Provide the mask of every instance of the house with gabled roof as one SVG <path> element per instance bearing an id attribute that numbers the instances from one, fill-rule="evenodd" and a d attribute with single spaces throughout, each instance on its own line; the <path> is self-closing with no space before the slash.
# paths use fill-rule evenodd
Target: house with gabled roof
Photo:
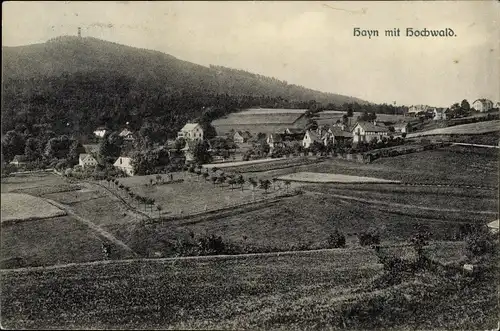
<path id="1" fill-rule="evenodd" d="M 134 169 L 132 165 L 132 158 L 123 156 L 121 156 L 114 162 L 113 166 L 118 169 L 121 170 L 130 176 L 134 176 Z"/>
<path id="2" fill-rule="evenodd" d="M 123 138 L 124 140 L 129 141 L 133 141 L 134 139 L 133 132 L 126 128 L 119 133 L 119 136 Z"/>
<path id="3" fill-rule="evenodd" d="M 11 164 L 17 166 L 25 165 L 28 161 L 25 155 L 15 155 L 13 159 L 10 163 Z"/>
<path id="4" fill-rule="evenodd" d="M 435 108 L 433 111 L 433 120 L 446 120 L 447 118 L 446 110 L 443 108 Z"/>
<path id="5" fill-rule="evenodd" d="M 233 136 L 233 141 L 236 143 L 246 143 L 251 137 L 251 136 L 250 132 L 246 131 L 236 131 Z"/>
<path id="6" fill-rule="evenodd" d="M 322 137 L 323 144 L 326 146 L 330 143 L 333 144 L 340 141 L 344 141 L 351 140 L 353 137 L 352 133 L 343 130 L 339 127 L 334 126 L 330 128 L 326 131 L 326 132 Z"/>
<path id="7" fill-rule="evenodd" d="M 387 137 L 389 134 L 389 129 L 383 124 L 375 121 L 373 122 L 365 122 L 361 121 L 356 123 L 356 124 L 352 130 L 353 138 L 353 143 L 365 142 L 369 142 L 375 139 L 380 141 L 383 137 Z"/>
<path id="8" fill-rule="evenodd" d="M 106 127 L 101 126 L 97 128 L 93 131 L 94 135 L 100 138 L 103 138 L 108 130 Z"/>
<path id="9" fill-rule="evenodd" d="M 203 133 L 204 135 L 203 129 L 199 123 L 186 123 L 183 128 L 179 131 L 177 137 L 179 138 L 183 138 L 187 140 L 203 140 Z"/>
<path id="10" fill-rule="evenodd" d="M 93 167 L 97 166 L 98 162 L 97 161 L 91 154 L 83 153 L 79 155 L 79 166 L 81 166 L 83 170 L 84 169 L 89 167 Z"/>
<path id="11" fill-rule="evenodd" d="M 323 144 L 323 142 L 321 138 L 315 131 L 311 130 L 307 130 L 303 138 L 302 142 L 302 146 L 307 149 L 311 147 L 314 143 L 315 142 L 322 144 Z"/>
<path id="12" fill-rule="evenodd" d="M 490 100 L 483 98 L 475 100 L 472 104 L 472 108 L 479 112 L 486 112 L 492 109 L 493 107 L 493 102 Z"/>

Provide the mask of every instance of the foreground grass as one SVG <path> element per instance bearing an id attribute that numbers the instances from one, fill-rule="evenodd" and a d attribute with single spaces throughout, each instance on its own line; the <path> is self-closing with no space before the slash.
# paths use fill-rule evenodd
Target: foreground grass
<path id="1" fill-rule="evenodd" d="M 7 328 L 44 328 L 195 329 L 273 329 L 299 330 L 348 329 L 491 329 L 496 326 L 497 297 L 494 272 L 475 279 L 457 274 L 451 276 L 423 270 L 408 274 L 395 284 L 385 284 L 384 279 L 389 275 L 378 265 L 372 249 L 340 250 L 277 256 L 255 256 L 223 258 L 218 257 L 178 260 L 155 260 L 93 265 L 44 270 L 2 272 L 2 325 Z"/>
<path id="2" fill-rule="evenodd" d="M 350 288 L 355 287 L 378 274 L 380 269 L 371 250 L 344 251 L 346 250 L 289 256 L 251 257 L 222 259 L 208 258 L 193 260 L 132 262 L 134 263 L 101 265 L 21 272 L 3 272 L 1 279 L 2 291 L 2 325 L 8 328 L 169 328 L 264 328 L 287 324 L 278 320 L 291 303 L 299 304 L 314 297 L 328 297 L 333 300 Z"/>

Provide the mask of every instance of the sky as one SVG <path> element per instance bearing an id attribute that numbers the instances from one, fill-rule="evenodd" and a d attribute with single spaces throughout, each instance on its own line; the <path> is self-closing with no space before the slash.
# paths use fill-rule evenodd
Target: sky
<path id="1" fill-rule="evenodd" d="M 488 98 L 495 102 L 500 101 L 500 2 L 493 1 L 368 2 L 288 1 L 206 2 L 70 2 L 2 2 L 2 43 L 4 47 L 40 43 L 59 35 L 76 35 L 78 26 L 82 28 L 82 35 L 142 48 L 158 50 L 182 59 L 204 65 L 215 64 L 275 77 L 288 82 L 323 91 L 353 96 L 376 103 L 394 103 L 401 105 L 425 104 L 446 107 L 465 98 L 471 102 L 479 98 Z M 424 29 L 453 29 L 455 37 L 418 38 L 405 36 L 405 28 Z M 379 31 L 379 37 L 354 36 L 354 28 Z M 385 37 L 385 29 L 400 28 L 401 37 Z"/>

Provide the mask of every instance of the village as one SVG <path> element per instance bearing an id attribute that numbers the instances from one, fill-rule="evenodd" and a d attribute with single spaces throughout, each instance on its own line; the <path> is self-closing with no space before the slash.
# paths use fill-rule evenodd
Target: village
<path id="1" fill-rule="evenodd" d="M 217 135 L 208 140 L 201 124 L 194 122 L 185 124 L 178 133 L 176 140 L 165 141 L 169 156 L 167 164 L 171 158 L 179 157 L 187 164 L 196 163 L 209 157 L 211 163 L 240 162 L 255 160 L 267 161 L 271 158 L 311 155 L 320 155 L 353 154 L 359 151 L 366 152 L 369 145 L 373 149 L 381 144 L 400 145 L 409 134 L 446 126 L 452 110 L 419 105 L 409 107 L 406 115 L 382 115 L 382 119 L 378 120 L 376 115 L 357 113 L 358 119 L 351 122 L 352 116 L 340 111 L 323 111 L 312 114 L 308 109 L 273 109 L 259 108 L 243 110 L 212 122 Z M 77 169 L 94 169 L 98 164 L 98 144 L 86 144 L 85 148 L 86 152 L 79 155 Z M 490 100 L 478 99 L 472 103 L 472 108 L 475 112 L 473 119 L 480 118 L 481 114 L 485 114 L 483 120 L 498 118 L 495 110 L 499 107 L 498 103 L 494 106 Z M 129 153 L 118 156 L 113 163 L 114 167 L 127 175 L 144 174 L 137 171 L 131 156 L 134 147 L 123 148 Z M 117 133 L 124 145 L 133 146 L 136 133 L 125 127 Z M 93 132 L 98 143 L 110 135 L 111 130 L 105 127 L 99 127 Z M 10 163 L 21 171 L 27 163 L 25 155 L 16 155 Z M 206 155 L 194 155 L 195 143 L 206 142 Z M 162 165 L 155 160 L 157 167 Z M 177 164 L 183 164 L 181 159 Z"/>

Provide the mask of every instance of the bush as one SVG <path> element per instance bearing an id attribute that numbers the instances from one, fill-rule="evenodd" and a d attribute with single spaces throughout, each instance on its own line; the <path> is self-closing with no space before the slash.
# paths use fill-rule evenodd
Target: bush
<path id="1" fill-rule="evenodd" d="M 342 248 L 346 246 L 346 239 L 343 233 L 341 232 L 337 229 L 335 229 L 333 233 L 329 235 L 328 240 L 328 247 L 333 248 Z"/>
<path id="2" fill-rule="evenodd" d="M 380 244 L 380 235 L 378 231 L 372 230 L 367 230 L 369 231 L 365 231 L 358 233 L 358 237 L 359 243 L 362 246 L 376 245 Z"/>
<path id="3" fill-rule="evenodd" d="M 466 255 L 471 259 L 475 259 L 483 257 L 485 255 L 494 253 L 496 244 L 492 234 L 487 230 L 483 228 L 478 228 L 467 236 L 465 239 L 466 245 Z"/>

